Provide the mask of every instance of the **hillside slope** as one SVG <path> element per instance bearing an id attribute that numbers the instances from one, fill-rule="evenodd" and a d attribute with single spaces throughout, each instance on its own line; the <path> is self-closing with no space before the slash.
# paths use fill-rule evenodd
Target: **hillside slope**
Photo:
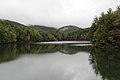
<path id="1" fill-rule="evenodd" d="M 36 28 L 46 31 L 53 31 L 58 29 L 55 28 L 42 25 L 30 25 L 30 27 Z"/>

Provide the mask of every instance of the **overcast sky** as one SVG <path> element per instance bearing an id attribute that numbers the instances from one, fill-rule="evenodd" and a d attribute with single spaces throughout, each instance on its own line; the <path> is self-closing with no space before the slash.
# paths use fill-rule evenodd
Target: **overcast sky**
<path id="1" fill-rule="evenodd" d="M 115 10 L 115 9 L 119 4 L 120 6 L 119 0 L 0 0 L 0 18 L 3 19 L 7 19 L 19 22 L 27 25 L 30 24 L 36 24 L 49 26 L 58 28 L 65 25 L 75 25 L 81 27 L 86 27 L 90 26 L 92 21 L 95 16 L 100 14 L 102 12 L 108 10 L 108 8 L 111 8 Z"/>

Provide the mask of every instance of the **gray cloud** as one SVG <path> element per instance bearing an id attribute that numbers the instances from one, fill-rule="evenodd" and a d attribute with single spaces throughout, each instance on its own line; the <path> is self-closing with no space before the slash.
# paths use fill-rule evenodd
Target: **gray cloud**
<path id="1" fill-rule="evenodd" d="M 57 27 L 57 28 L 62 26 L 64 25 L 73 24 L 81 27 L 85 27 L 90 26 L 92 21 L 95 16 L 100 14 L 101 12 L 105 11 L 109 8 L 115 9 L 119 4 L 119 1 L 117 0 L 1 0 L 0 3 L 0 18 L 12 20 L 20 22 L 26 24 L 37 24 L 50 26 Z"/>

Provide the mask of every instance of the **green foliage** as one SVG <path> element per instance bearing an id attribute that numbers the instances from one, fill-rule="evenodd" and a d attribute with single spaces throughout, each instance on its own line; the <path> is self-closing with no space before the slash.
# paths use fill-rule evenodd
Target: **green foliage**
<path id="1" fill-rule="evenodd" d="M 89 30 L 91 29 L 87 28 L 84 28 L 86 29 L 79 29 L 76 31 L 69 33 L 68 32 L 67 39 L 68 40 L 89 40 L 90 39 L 89 34 Z"/>
<path id="2" fill-rule="evenodd" d="M 89 34 L 89 32 L 90 28 L 87 28 L 83 29 L 75 26 L 69 25 L 70 26 L 65 26 L 59 29 L 58 28 L 59 33 L 61 33 L 62 38 L 61 36 L 62 40 L 66 40 L 69 41 L 69 40 L 73 41 L 76 40 L 74 41 L 83 40 L 89 40 L 90 38 L 88 34 Z"/>
<path id="3" fill-rule="evenodd" d="M 0 43 L 23 43 L 34 42 L 49 41 L 60 41 L 64 40 L 71 41 L 69 40 L 73 41 L 76 40 L 74 41 L 79 40 L 89 40 L 89 30 L 90 30 L 89 28 L 83 29 L 80 28 L 75 26 L 69 25 L 70 26 L 65 26 L 59 29 L 52 28 L 43 26 L 35 25 L 36 26 L 31 25 L 33 26 L 28 26 L 15 22 L 7 20 L 2 20 L 1 18 L 0 23 Z"/>
<path id="4" fill-rule="evenodd" d="M 28 26 L 23 25 L 16 22 L 11 21 L 7 20 L 0 20 L 0 43 L 13 43 L 18 42 L 16 43 L 31 42 L 44 41 L 48 41 L 56 39 L 54 37 L 54 35 L 46 33 L 45 31 L 38 29 L 33 28 Z"/>
<path id="5" fill-rule="evenodd" d="M 40 29 L 45 31 L 49 31 L 47 32 L 52 31 L 56 31 L 58 29 L 51 27 L 40 25 L 30 25 L 30 27 Z"/>
<path id="6" fill-rule="evenodd" d="M 120 23 L 119 25 L 120 21 L 120 17 L 119 12 L 120 14 L 120 10 L 119 7 L 116 11 L 112 11 L 112 9 L 110 9 L 106 12 L 108 13 L 102 13 L 100 17 L 96 17 L 93 22 L 92 25 L 90 33 L 91 40 L 95 46 L 101 46 L 112 45 L 117 43 L 118 45 L 119 41 L 118 43 L 119 39 L 118 41 L 119 38 L 115 38 L 118 37 L 116 36 L 120 34 Z"/>

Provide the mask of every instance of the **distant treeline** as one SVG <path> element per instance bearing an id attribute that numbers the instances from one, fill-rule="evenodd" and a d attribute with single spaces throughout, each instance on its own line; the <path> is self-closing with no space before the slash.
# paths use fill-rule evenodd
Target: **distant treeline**
<path id="1" fill-rule="evenodd" d="M 31 25 L 27 26 L 19 23 L 7 20 L 0 20 L 0 43 L 18 43 L 33 42 L 50 41 L 74 41 L 87 40 L 91 40 L 92 43 L 96 46 L 103 46 L 110 45 L 119 46 L 120 44 L 120 7 L 116 7 L 118 8 L 114 11 L 112 11 L 111 7 L 106 13 L 102 12 L 100 16 L 95 18 L 90 28 L 80 28 L 76 26 L 72 25 L 65 26 L 58 29 L 52 27 L 48 27 L 40 25 Z"/>
<path id="2" fill-rule="evenodd" d="M 37 25 L 32 25 L 28 26 L 15 22 L 7 20 L 2 20 L 1 18 L 0 23 L 0 43 L 18 43 L 33 42 L 49 41 L 55 41 L 70 40 L 89 40 L 87 32 L 89 31 L 88 27 L 87 29 L 82 29 L 75 26 L 66 26 L 64 27 L 60 29 L 53 28 Z M 63 28 L 64 28 L 66 29 L 64 30 Z"/>

